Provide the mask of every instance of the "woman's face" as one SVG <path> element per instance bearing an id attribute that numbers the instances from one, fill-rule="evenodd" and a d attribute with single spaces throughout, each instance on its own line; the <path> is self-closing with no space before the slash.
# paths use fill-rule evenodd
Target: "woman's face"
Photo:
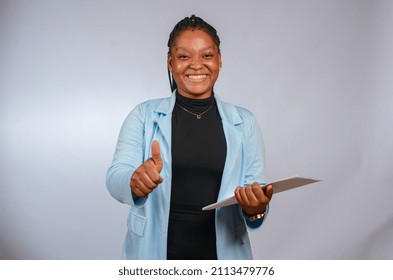
<path id="1" fill-rule="evenodd" d="M 213 86 L 218 77 L 219 71 L 222 65 L 221 58 L 218 48 L 213 39 L 203 30 L 196 29 L 194 30 L 187 30 L 183 31 L 179 34 L 171 47 L 170 53 L 168 55 L 168 69 L 171 71 L 178 88 L 178 92 L 185 97 L 197 99 L 207 98 L 211 96 Z"/>

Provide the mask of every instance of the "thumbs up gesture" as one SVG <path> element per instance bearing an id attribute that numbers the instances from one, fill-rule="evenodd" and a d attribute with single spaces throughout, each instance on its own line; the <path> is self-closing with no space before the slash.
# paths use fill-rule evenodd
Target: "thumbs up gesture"
<path id="1" fill-rule="evenodd" d="M 163 182 L 163 179 L 160 175 L 163 166 L 163 162 L 160 153 L 160 147 L 158 141 L 154 140 L 152 144 L 152 157 L 147 160 L 141 165 L 136 169 L 131 178 L 130 185 L 133 194 L 138 197 L 142 198 L 145 197 L 153 191 L 159 184 Z"/>

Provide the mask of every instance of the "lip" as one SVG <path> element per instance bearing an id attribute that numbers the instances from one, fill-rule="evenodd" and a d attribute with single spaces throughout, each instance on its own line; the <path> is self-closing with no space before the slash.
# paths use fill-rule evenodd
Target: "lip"
<path id="1" fill-rule="evenodd" d="M 208 76 L 207 74 L 187 74 L 184 76 L 186 76 L 188 80 L 196 82 L 205 80 Z"/>

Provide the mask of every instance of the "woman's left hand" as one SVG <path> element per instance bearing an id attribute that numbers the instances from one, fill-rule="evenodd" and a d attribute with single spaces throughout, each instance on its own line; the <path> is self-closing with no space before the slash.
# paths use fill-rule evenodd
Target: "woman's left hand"
<path id="1" fill-rule="evenodd" d="M 272 197 L 273 193 L 273 187 L 270 185 L 266 186 L 261 186 L 258 182 L 254 182 L 254 183 L 245 187 L 237 187 L 235 191 L 235 196 L 239 204 L 242 208 L 245 213 L 249 215 L 253 215 L 265 213 L 266 207 L 269 203 Z"/>

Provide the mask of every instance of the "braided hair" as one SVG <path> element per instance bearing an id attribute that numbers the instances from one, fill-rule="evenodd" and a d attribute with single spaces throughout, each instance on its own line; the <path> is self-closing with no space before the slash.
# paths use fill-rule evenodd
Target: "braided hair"
<path id="1" fill-rule="evenodd" d="M 177 23 L 170 34 L 168 42 L 168 56 L 174 43 L 176 39 L 182 31 L 187 30 L 194 30 L 196 29 L 205 31 L 212 38 L 216 45 L 220 54 L 220 40 L 218 35 L 216 29 L 206 22 L 201 18 L 194 15 L 190 17 L 186 17 L 182 20 Z M 168 75 L 171 89 L 172 93 L 176 88 L 177 90 L 177 85 L 171 74 L 168 68 Z"/>

